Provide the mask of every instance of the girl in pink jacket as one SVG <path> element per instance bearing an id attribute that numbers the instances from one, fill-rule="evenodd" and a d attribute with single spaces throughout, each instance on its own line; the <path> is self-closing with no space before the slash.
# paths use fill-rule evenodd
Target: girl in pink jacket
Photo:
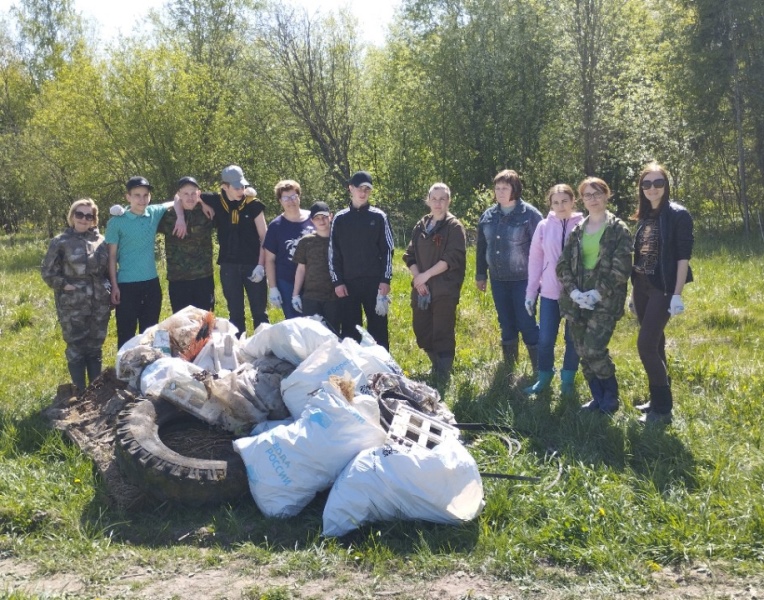
<path id="1" fill-rule="evenodd" d="M 539 339 L 538 380 L 531 386 L 523 390 L 528 394 L 537 394 L 549 388 L 554 372 L 554 347 L 561 319 L 558 301 L 562 290 L 562 285 L 556 276 L 556 266 L 564 245 L 573 227 L 583 219 L 583 214 L 575 211 L 575 196 L 571 187 L 566 184 L 559 184 L 551 187 L 546 196 L 547 202 L 551 210 L 546 218 L 540 222 L 533 236 L 530 249 L 525 307 L 531 317 L 535 314 L 535 303 L 540 291 L 541 296 L 539 321 L 540 333 Z M 561 392 L 566 395 L 572 395 L 574 391 L 574 378 L 578 368 L 579 360 L 566 324 L 565 333 L 566 344 L 561 375 Z"/>

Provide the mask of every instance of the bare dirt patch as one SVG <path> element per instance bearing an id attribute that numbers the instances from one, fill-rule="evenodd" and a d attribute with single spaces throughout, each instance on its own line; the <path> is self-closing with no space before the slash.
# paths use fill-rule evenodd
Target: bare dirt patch
<path id="1" fill-rule="evenodd" d="M 0 594 L 16 592 L 49 598 L 88 598 L 113 599 L 126 598 L 143 600 L 184 599 L 227 600 L 268 597 L 302 599 L 325 599 L 393 598 L 399 600 L 499 600 L 541 598 L 555 600 L 587 598 L 592 599 L 619 598 L 623 599 L 662 598 L 674 600 L 734 599 L 749 600 L 764 598 L 764 578 L 736 578 L 710 567 L 697 567 L 663 571 L 655 574 L 649 586 L 615 589 L 583 578 L 566 578 L 566 583 L 553 583 L 541 579 L 533 581 L 501 581 L 481 575 L 458 572 L 432 579 L 402 578 L 396 575 L 385 575 L 384 579 L 350 569 L 335 573 L 333 577 L 307 580 L 271 575 L 269 566 L 258 566 L 239 559 L 224 566 L 197 570 L 198 566 L 175 565 L 172 572 L 128 565 L 122 574 L 106 582 L 90 582 L 84 575 L 71 573 L 42 574 L 35 564 L 8 558 L 0 559 Z"/>

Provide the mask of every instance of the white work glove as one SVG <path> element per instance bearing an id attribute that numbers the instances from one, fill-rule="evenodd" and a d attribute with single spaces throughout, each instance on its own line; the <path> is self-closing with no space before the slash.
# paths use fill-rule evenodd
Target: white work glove
<path id="1" fill-rule="evenodd" d="M 123 206 L 117 204 L 110 207 L 110 215 L 115 216 L 121 216 L 126 212 Z"/>
<path id="2" fill-rule="evenodd" d="M 382 316 L 387 316 L 388 312 L 390 301 L 389 297 L 380 293 L 378 293 L 376 301 L 375 311 L 377 315 Z"/>
<path id="3" fill-rule="evenodd" d="M 271 287 L 269 291 L 269 300 L 275 308 L 282 308 L 282 298 L 280 293 L 277 287 Z"/>
<path id="4" fill-rule="evenodd" d="M 525 306 L 526 312 L 530 315 L 528 316 L 534 317 L 535 315 L 535 303 L 534 301 L 530 299 L 526 299 L 525 302 Z"/>
<path id="5" fill-rule="evenodd" d="M 298 295 L 294 295 L 291 300 L 292 306 L 297 312 L 302 313 L 303 311 L 302 301 L 300 296 Z"/>
<path id="6" fill-rule="evenodd" d="M 265 276 L 265 268 L 261 265 L 257 265 L 253 270 L 252 274 L 248 278 L 251 282 L 257 283 L 261 282 Z"/>
<path id="7" fill-rule="evenodd" d="M 570 294 L 570 298 L 581 308 L 585 308 L 586 302 L 586 297 L 581 291 L 576 288 Z"/>
<path id="8" fill-rule="evenodd" d="M 676 316 L 684 312 L 684 305 L 682 300 L 681 295 L 673 295 L 671 300 L 670 305 L 668 312 L 671 316 Z"/>
<path id="9" fill-rule="evenodd" d="M 582 295 L 587 298 L 587 304 L 593 308 L 593 307 L 603 299 L 600 294 L 596 289 L 592 289 Z"/>

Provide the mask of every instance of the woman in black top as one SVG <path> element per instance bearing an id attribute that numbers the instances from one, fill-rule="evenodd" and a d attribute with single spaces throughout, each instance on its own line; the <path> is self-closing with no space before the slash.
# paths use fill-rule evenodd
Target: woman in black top
<path id="1" fill-rule="evenodd" d="M 667 171 L 658 163 L 650 163 L 640 174 L 638 187 L 639 199 L 638 209 L 633 218 L 638 221 L 634 244 L 634 256 L 632 276 L 633 290 L 633 304 L 640 326 L 637 344 L 640 357 L 648 377 L 650 394 L 650 401 L 637 407 L 643 414 L 639 421 L 645 423 L 671 423 L 673 400 L 667 369 L 664 329 L 670 317 L 680 314 L 685 310 L 681 295 L 685 284 L 693 279 L 689 265 L 694 241 L 692 216 L 683 206 L 670 201 L 670 185 Z"/>

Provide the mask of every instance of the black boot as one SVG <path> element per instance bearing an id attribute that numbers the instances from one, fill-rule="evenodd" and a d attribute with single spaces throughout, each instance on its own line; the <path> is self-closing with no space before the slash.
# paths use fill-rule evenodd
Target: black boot
<path id="1" fill-rule="evenodd" d="M 86 364 L 85 359 L 78 359 L 80 360 L 68 361 L 68 368 L 73 384 L 78 390 L 77 394 L 81 394 L 86 388 Z"/>
<path id="2" fill-rule="evenodd" d="M 590 401 L 581 406 L 581 410 L 596 412 L 600 410 L 600 404 L 603 399 L 604 391 L 602 387 L 602 382 L 596 377 L 592 377 L 588 382 L 592 398 Z"/>
<path id="3" fill-rule="evenodd" d="M 449 353 L 438 353 L 437 364 L 437 369 L 434 371 L 437 378 L 443 381 L 447 381 L 450 377 L 454 359 L 454 355 Z"/>
<path id="4" fill-rule="evenodd" d="M 438 356 L 436 352 L 428 351 L 427 352 L 428 357 L 431 363 L 431 375 L 435 376 L 438 369 Z"/>
<path id="5" fill-rule="evenodd" d="M 514 341 L 508 343 L 502 344 L 502 349 L 504 361 L 508 367 L 512 370 L 514 370 L 518 357 L 518 341 Z"/>
<path id="6" fill-rule="evenodd" d="M 603 397 L 600 403 L 600 411 L 607 414 L 614 414 L 619 408 L 619 395 L 618 384 L 615 375 L 613 375 L 606 379 L 600 381 L 603 391 Z"/>
<path id="7" fill-rule="evenodd" d="M 94 352 L 87 356 L 86 361 L 86 366 L 88 382 L 89 386 L 102 373 L 102 353 L 100 349 L 96 352 Z"/>
<path id="8" fill-rule="evenodd" d="M 526 345 L 527 351 L 534 375 L 538 373 L 538 345 Z"/>

